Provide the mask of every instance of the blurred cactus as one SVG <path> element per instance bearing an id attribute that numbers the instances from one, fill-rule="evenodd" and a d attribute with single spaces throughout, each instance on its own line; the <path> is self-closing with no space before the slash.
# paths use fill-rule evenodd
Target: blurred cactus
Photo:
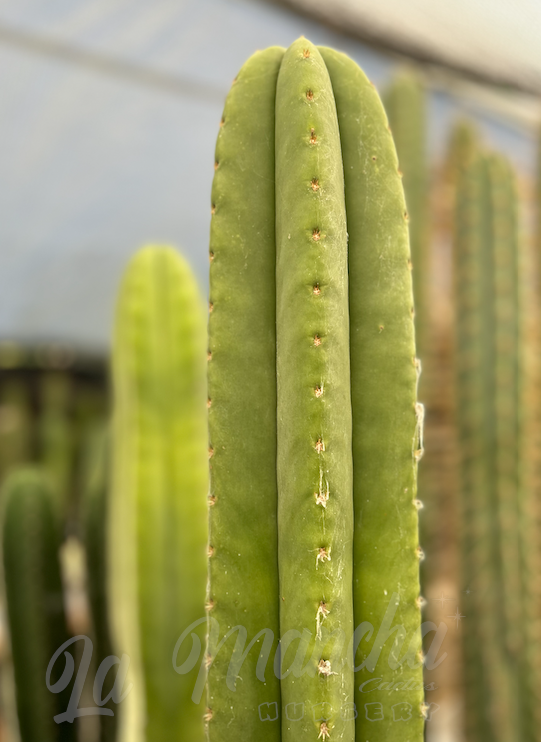
<path id="1" fill-rule="evenodd" d="M 450 195 L 454 196 L 457 185 L 459 180 L 460 174 L 476 155 L 478 151 L 478 134 L 475 126 L 466 119 L 457 122 L 452 129 L 446 163 L 445 181 L 453 189 Z M 449 204 L 455 203 L 455 199 L 450 197 Z"/>
<path id="2" fill-rule="evenodd" d="M 417 656 L 409 675 L 417 685 L 400 693 L 409 717 L 395 725 L 387 693 L 380 696 L 386 714 L 375 725 L 367 719 L 362 692 L 355 693 L 359 713 L 354 723 L 354 687 L 374 676 L 365 666 L 355 678 L 352 668 L 324 652 L 331 633 L 341 628 L 345 636 L 364 621 L 380 628 L 392 594 L 395 622 L 420 643 L 419 556 L 415 494 L 421 408 L 416 405 L 417 363 L 415 357 L 407 218 L 394 145 L 378 95 L 357 65 L 344 55 L 299 39 L 286 51 L 276 47 L 257 53 L 245 63 L 227 98 L 217 143 L 212 198 L 209 343 L 209 416 L 211 468 L 209 609 L 223 631 L 242 624 L 250 639 L 267 627 L 275 636 L 304 628 L 312 633 L 306 648 L 311 671 L 299 678 L 288 674 L 278 683 L 270 669 L 261 683 L 255 675 L 261 645 L 248 655 L 235 691 L 224 682 L 231 654 L 211 644 L 208 689 L 209 740 L 219 742 L 255 737 L 263 740 L 392 739 L 423 739 L 422 666 Z M 389 661 L 393 648 L 384 646 L 375 672 L 387 685 L 404 679 L 402 668 Z M 257 708 L 262 702 L 276 723 L 260 724 Z M 306 713 L 293 724 L 287 712 L 306 705 Z M 323 720 L 308 710 L 315 704 L 327 704 Z M 292 647 L 280 657 L 285 670 L 292 662 Z M 281 723 L 270 702 L 281 703 L 283 711 Z M 358 666 L 370 650 L 359 650 Z M 392 433 L 394 446 L 383 445 Z"/>
<path id="3" fill-rule="evenodd" d="M 56 724 L 52 717 L 67 710 L 71 687 L 55 695 L 46 686 L 46 672 L 51 658 L 68 637 L 63 607 L 62 586 L 58 555 L 60 536 L 54 495 L 44 476 L 33 469 L 15 471 L 9 476 L 2 489 L 2 553 L 7 613 L 16 691 L 16 701 L 20 735 L 23 742 L 75 742 L 75 726 L 71 723 Z M 68 663 L 64 656 L 59 658 L 52 669 L 50 684 L 56 683 Z"/>
<path id="4" fill-rule="evenodd" d="M 10 470 L 30 461 L 33 455 L 32 434 L 32 415 L 29 390 L 26 379 L 9 374 L 2 377 L 0 389 L 0 477 L 5 477 Z"/>
<path id="5" fill-rule="evenodd" d="M 38 420 L 38 441 L 40 464 L 48 473 L 59 499 L 58 505 L 60 514 L 64 518 L 68 510 L 74 471 L 74 430 L 71 413 L 72 397 L 72 381 L 69 373 L 57 371 L 51 371 L 43 374 L 40 379 L 40 412 Z"/>
<path id="6" fill-rule="evenodd" d="M 184 629 L 204 615 L 206 579 L 207 517 L 206 503 L 208 471 L 205 390 L 205 323 L 203 306 L 193 276 L 183 259 L 170 247 L 148 247 L 139 251 L 128 266 L 119 295 L 113 353 L 114 411 L 112 445 L 112 477 L 107 542 L 109 558 L 109 599 L 115 654 L 130 656 L 133 688 L 119 708 L 119 742 L 204 740 L 203 709 L 191 700 L 198 668 L 186 675 L 176 674 L 171 660 L 177 639 Z"/>
<path id="7" fill-rule="evenodd" d="M 97 669 L 103 661 L 114 654 L 111 638 L 109 608 L 107 597 L 107 563 L 106 552 L 107 522 L 109 505 L 108 490 L 108 438 L 105 425 L 97 424 L 87 431 L 85 450 L 82 509 L 82 534 L 86 557 L 87 577 L 87 590 L 91 613 L 94 645 L 94 665 Z M 100 742 L 115 742 L 118 716 L 113 703 L 110 699 L 104 706 L 113 711 L 114 716 L 100 715 Z M 101 698 L 106 698 L 112 692 L 115 678 L 114 673 L 110 672 L 105 676 Z"/>
<path id="8" fill-rule="evenodd" d="M 538 740 L 539 726 L 535 719 L 538 648 L 530 642 L 531 605 L 539 541 L 533 524 L 532 491 L 524 480 L 523 439 L 523 365 L 518 215 L 515 175 L 501 156 L 477 154 L 466 160 L 458 175 L 455 240 L 455 283 L 457 314 L 457 400 L 459 437 L 461 446 L 463 565 L 464 610 L 469 620 L 463 634 L 467 739 L 473 742 Z"/>

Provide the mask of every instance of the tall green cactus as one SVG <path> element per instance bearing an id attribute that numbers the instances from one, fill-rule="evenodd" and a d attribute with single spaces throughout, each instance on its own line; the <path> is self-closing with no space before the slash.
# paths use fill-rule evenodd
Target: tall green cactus
<path id="1" fill-rule="evenodd" d="M 133 257 L 123 281 L 118 302 L 113 357 L 114 412 L 112 444 L 112 477 L 108 535 L 109 567 L 109 595 L 114 646 L 117 656 L 125 652 L 131 659 L 133 689 L 119 707 L 119 740 L 130 742 L 162 740 L 203 740 L 203 709 L 191 700 L 197 670 L 183 676 L 175 672 L 172 660 L 175 645 L 183 630 L 204 616 L 207 535 L 206 514 L 207 476 L 207 433 L 205 395 L 205 328 L 204 311 L 194 278 L 184 260 L 170 247 L 145 247 Z"/>
<path id="2" fill-rule="evenodd" d="M 73 742 L 75 738 L 75 725 L 66 721 L 56 725 L 53 717 L 67 710 L 72 685 L 56 696 L 46 687 L 46 671 L 53 655 L 68 638 L 63 607 L 62 586 L 58 554 L 61 541 L 55 497 L 43 475 L 31 469 L 12 472 L 3 486 L 2 552 L 5 594 L 7 601 L 7 613 L 16 691 L 17 714 L 22 742 Z M 58 681 L 64 669 L 64 660 L 62 656 L 55 662 L 50 679 L 51 686 Z"/>
<path id="3" fill-rule="evenodd" d="M 520 315 L 519 275 L 520 265 L 516 185 L 512 169 L 502 157 L 477 153 L 460 170 L 457 187 L 455 243 L 455 275 L 457 318 L 457 403 L 462 465 L 463 520 L 463 579 L 465 595 L 464 656 L 466 687 L 466 731 L 468 740 L 538 740 L 535 693 L 539 649 L 528 640 L 534 579 L 532 565 L 536 563 L 540 544 L 532 526 L 532 492 L 524 478 L 522 325 Z"/>
<path id="4" fill-rule="evenodd" d="M 426 96 L 423 82 L 418 74 L 412 71 L 404 71 L 397 75 L 384 95 L 384 103 L 397 152 L 400 170 L 403 174 L 404 191 L 409 218 L 409 230 L 413 269 L 413 286 L 415 305 L 415 321 L 417 350 L 423 363 L 425 354 L 430 347 L 428 338 L 430 299 L 428 295 L 430 263 L 429 245 L 430 217 L 428 198 L 428 185 L 426 105 Z"/>
<path id="5" fill-rule="evenodd" d="M 244 626 L 248 640 L 258 639 L 244 661 L 236 685 L 226 683 L 228 663 L 239 655 L 230 637 L 224 648 L 211 633 L 207 723 L 210 742 L 225 742 L 254 736 L 266 740 L 404 740 L 419 741 L 423 738 L 422 665 L 420 657 L 419 549 L 417 532 L 416 463 L 419 453 L 420 408 L 416 404 L 417 381 L 407 218 L 394 145 L 378 95 L 357 65 L 344 55 L 300 39 L 287 50 L 274 47 L 254 55 L 243 67 L 226 101 L 216 152 L 212 202 L 209 341 L 209 419 L 211 460 L 209 610 L 223 637 L 234 627 Z M 270 638 L 282 636 L 280 684 L 269 662 L 262 682 L 257 659 L 276 648 Z M 304 630 L 307 673 L 288 673 L 298 645 L 284 642 Z M 406 660 L 384 632 L 402 624 L 415 655 Z M 362 631 L 370 623 L 375 629 L 359 644 L 354 667 L 346 648 L 355 625 Z M 342 631 L 347 645 L 333 648 L 333 632 Z M 374 683 L 370 693 L 363 693 L 364 682 Z"/>

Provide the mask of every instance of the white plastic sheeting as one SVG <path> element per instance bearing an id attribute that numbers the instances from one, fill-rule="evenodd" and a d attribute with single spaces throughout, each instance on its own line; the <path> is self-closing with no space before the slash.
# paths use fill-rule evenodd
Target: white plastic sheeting
<path id="1" fill-rule="evenodd" d="M 111 331 L 115 292 L 124 263 L 137 247 L 149 241 L 177 244 L 189 258 L 205 291 L 208 266 L 208 237 L 215 140 L 225 95 L 240 66 L 254 50 L 275 44 L 287 46 L 302 33 L 316 42 L 342 49 L 356 59 L 378 86 L 386 82 L 397 61 L 321 24 L 310 15 L 304 17 L 280 5 L 241 0 L 0 0 L 0 337 L 27 343 L 57 342 L 99 352 L 107 347 Z M 488 134 L 523 163 L 531 161 L 531 142 L 520 126 L 499 121 L 476 112 Z M 431 97 L 431 148 L 442 148 L 457 104 L 442 90 Z M 470 110 L 476 115 L 474 98 Z M 404 0 L 404 5 L 422 1 Z"/>
<path id="2" fill-rule="evenodd" d="M 541 2 L 536 0 L 288 0 L 289 4 L 314 17 L 321 18 L 362 38 L 374 40 L 385 47 L 404 52 L 420 59 L 436 61 L 467 72 L 475 77 L 514 85 L 520 88 L 541 93 Z"/>

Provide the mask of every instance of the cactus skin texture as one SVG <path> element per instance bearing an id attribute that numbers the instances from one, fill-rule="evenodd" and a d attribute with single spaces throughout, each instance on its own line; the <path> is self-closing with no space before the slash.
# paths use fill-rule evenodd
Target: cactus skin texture
<path id="1" fill-rule="evenodd" d="M 132 259 L 124 277 L 118 300 L 113 355 L 113 380 L 114 402 L 112 446 L 112 473 L 109 527 L 107 538 L 109 561 L 108 585 L 113 642 L 117 656 L 126 653 L 131 659 L 133 689 L 119 707 L 119 741 L 204 739 L 203 708 L 191 700 L 199 667 L 187 674 L 176 674 L 172 661 L 175 645 L 185 628 L 204 617 L 207 535 L 206 500 L 208 481 L 205 369 L 206 340 L 204 309 L 195 280 L 183 258 L 171 247 L 149 246 L 140 250 Z M 201 641 L 204 637 L 204 626 L 199 625 Z M 187 658 L 179 653 L 178 665 Z"/>
<path id="2" fill-rule="evenodd" d="M 280 688 L 268 662 L 264 685 L 255 675 L 257 655 L 247 657 L 235 694 L 223 683 L 234 646 L 223 646 L 209 668 L 209 740 L 219 742 L 256 736 L 266 740 L 421 741 L 424 729 L 420 621 L 418 523 L 416 501 L 416 468 L 419 449 L 417 383 L 407 218 L 395 149 L 379 97 L 358 66 L 344 55 L 300 39 L 286 51 L 275 47 L 256 54 L 243 67 L 228 96 L 218 139 L 212 197 L 209 346 L 211 489 L 210 616 L 219 620 L 221 638 L 232 626 L 244 625 L 250 642 L 265 627 L 282 637 Z M 399 665 L 390 638 L 375 638 L 388 608 L 397 609 L 391 628 L 402 623 L 407 639 L 398 656 L 402 659 L 411 641 L 412 655 Z M 354 673 L 353 658 L 345 654 L 354 626 L 370 621 L 375 630 L 359 644 Z M 272 702 L 281 708 L 281 723 L 277 713 L 261 724 L 257 705 Z M 378 640 L 385 645 L 371 668 L 361 666 Z M 305 673 L 287 674 L 299 646 Z M 376 677 L 381 678 L 368 696 L 353 688 Z M 376 724 L 363 705 L 370 701 L 380 709 Z M 346 646 L 333 645 L 332 631 L 342 631 Z M 305 641 L 286 644 L 295 632 L 305 632 Z"/>
<path id="3" fill-rule="evenodd" d="M 106 547 L 108 510 L 109 506 L 108 487 L 109 440 L 105 425 L 96 423 L 94 427 L 86 432 L 84 471 L 84 489 L 82 503 L 82 536 L 85 549 L 87 573 L 87 589 L 92 618 L 94 659 L 94 667 L 98 668 L 102 661 L 114 654 L 111 637 L 108 600 L 107 599 L 107 570 Z M 99 716 L 101 742 L 115 742 L 118 716 L 113 701 L 109 700 L 104 707 L 113 711 L 113 716 Z M 105 677 L 101 698 L 107 697 L 112 691 L 115 678 L 114 672 L 110 671 Z"/>
<path id="4" fill-rule="evenodd" d="M 469 591 L 463 612 L 469 616 L 463 637 L 466 702 L 466 736 L 467 740 L 539 740 L 539 726 L 535 719 L 538 648 L 530 640 L 533 564 L 539 545 L 531 526 L 532 493 L 524 479 L 523 400 L 524 375 L 519 285 L 520 263 L 516 184 L 512 169 L 501 156 L 476 153 L 458 175 L 455 239 L 455 283 L 457 314 L 457 386 L 463 498 L 463 589 Z"/>
<path id="5" fill-rule="evenodd" d="M 400 170 L 403 174 L 403 183 L 409 219 L 409 233 L 413 270 L 412 274 L 415 309 L 415 320 L 417 352 L 423 362 L 427 350 L 430 301 L 426 291 L 430 285 L 429 276 L 429 230 L 428 171 L 426 153 L 426 97 L 423 83 L 419 76 L 412 71 L 404 71 L 397 76 L 386 92 L 383 99 L 397 152 Z"/>
<path id="6" fill-rule="evenodd" d="M 45 680 L 48 664 L 55 652 L 68 638 L 63 607 L 62 586 L 58 552 L 61 542 L 55 497 L 48 482 L 39 471 L 31 469 L 21 469 L 13 472 L 3 485 L 2 555 L 7 612 L 16 690 L 16 702 L 21 742 L 75 742 L 75 724 L 63 722 L 57 726 L 52 717 L 67 710 L 73 682 L 62 693 L 54 694 L 47 688 Z M 60 657 L 54 665 L 50 683 L 58 681 L 64 669 L 64 660 Z"/>

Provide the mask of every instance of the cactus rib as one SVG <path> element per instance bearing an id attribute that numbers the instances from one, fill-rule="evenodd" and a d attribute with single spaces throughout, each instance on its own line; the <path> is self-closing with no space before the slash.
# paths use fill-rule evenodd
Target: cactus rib
<path id="1" fill-rule="evenodd" d="M 275 224 L 274 189 L 274 115 L 277 77 L 284 50 L 275 46 L 252 56 L 241 70 L 227 98 L 216 148 L 216 169 L 212 191 L 210 290 L 212 309 L 209 319 L 209 422 L 211 454 L 209 593 L 210 616 L 219 623 L 221 639 L 234 626 L 242 625 L 247 631 L 247 644 L 266 628 L 273 632 L 272 653 L 276 648 L 279 635 L 278 590 L 276 449 Z M 216 643 L 211 643 L 208 685 L 209 733 L 210 742 L 227 742 L 257 734 L 262 741 L 274 742 L 280 739 L 280 724 L 272 710 L 280 704 L 280 686 L 269 661 L 264 684 L 256 678 L 256 667 L 263 636 L 247 655 L 242 670 L 242 681 L 232 686 L 225 681 L 236 635 L 216 654 Z M 269 721 L 262 725 L 257 707 L 269 703 Z"/>
<path id="2" fill-rule="evenodd" d="M 294 629 L 310 629 L 313 636 L 307 647 L 308 672 L 299 677 L 287 672 L 297 650 L 296 643 L 281 655 L 286 674 L 281 683 L 283 708 L 302 699 L 310 708 L 328 703 L 330 709 L 294 722 L 283 714 L 282 739 L 316 740 L 324 723 L 333 740 L 354 740 L 354 717 L 341 713 L 345 704 L 353 702 L 353 671 L 344 654 L 336 653 L 329 636 L 339 628 L 348 639 L 353 634 L 352 566 L 353 517 L 346 220 L 343 173 L 337 115 L 329 74 L 318 49 L 302 38 L 290 46 L 283 59 L 278 81 L 276 105 L 277 340 L 278 422 L 278 508 L 281 636 Z M 322 604 L 325 608 L 324 621 L 320 620 Z"/>

